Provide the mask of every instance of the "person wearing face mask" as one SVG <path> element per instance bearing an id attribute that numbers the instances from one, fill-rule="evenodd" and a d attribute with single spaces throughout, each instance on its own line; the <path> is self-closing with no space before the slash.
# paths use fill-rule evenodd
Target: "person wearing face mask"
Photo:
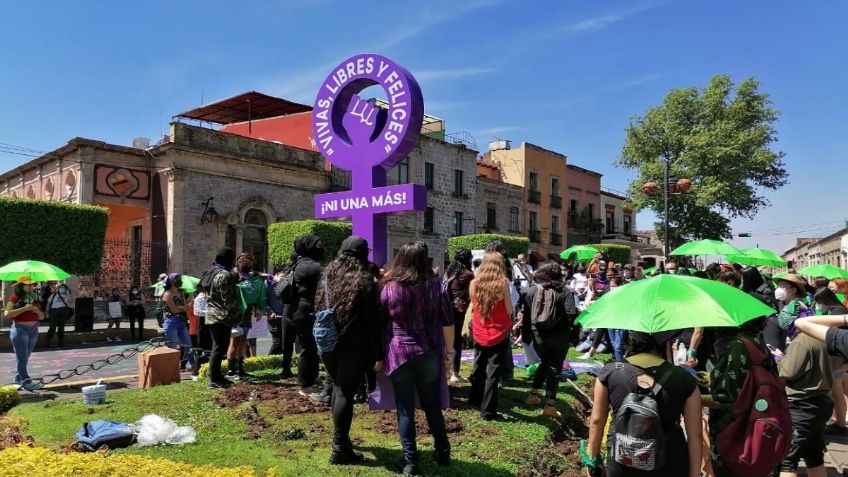
<path id="1" fill-rule="evenodd" d="M 779 280 L 776 298 L 786 303 L 778 316 L 779 323 L 791 339 L 785 355 L 778 362 L 779 374 L 786 382 L 793 428 L 793 438 L 789 453 L 780 465 L 781 477 L 796 476 L 800 459 L 804 458 L 808 476 L 825 476 L 824 459 L 825 445 L 824 434 L 826 423 L 833 410 L 833 402 L 831 395 L 833 369 L 825 344 L 803 333 L 798 334 L 794 325 L 795 319 L 812 314 L 803 302 L 806 293 L 804 280 L 796 274 L 786 274 Z"/>
<path id="2" fill-rule="evenodd" d="M 33 283 L 29 276 L 21 276 L 13 286 L 13 295 L 9 297 L 4 309 L 5 318 L 11 321 L 10 338 L 16 358 L 16 366 L 15 383 L 28 390 L 36 390 L 43 387 L 41 383 L 32 381 L 27 371 L 27 365 L 31 354 L 35 347 L 38 336 L 38 323 L 44 316 L 38 296 L 33 290 Z"/>
<path id="3" fill-rule="evenodd" d="M 55 332 L 58 336 L 58 348 L 63 348 L 64 336 L 64 329 L 67 322 L 74 314 L 74 310 L 70 305 L 72 298 L 69 288 L 64 283 L 57 286 L 56 291 L 50 295 L 47 301 L 46 308 L 48 312 L 48 317 L 50 325 L 47 334 L 45 346 L 49 347 Z"/>
<path id="4" fill-rule="evenodd" d="M 623 269 L 622 278 L 624 283 L 629 283 L 635 280 L 635 276 L 634 274 L 633 267 L 630 265 L 625 265 Z"/>
<path id="5" fill-rule="evenodd" d="M 240 318 L 237 294 L 237 277 L 231 273 L 235 254 L 231 248 L 223 248 L 217 254 L 213 263 L 204 273 L 201 279 L 201 284 L 207 292 L 207 305 L 205 317 L 205 322 L 208 327 L 211 338 L 211 351 L 209 371 L 210 381 L 209 387 L 215 389 L 228 387 L 233 383 L 224 377 L 221 368 L 221 364 L 230 340 L 231 330 L 234 325 L 238 324 Z"/>
<path id="6" fill-rule="evenodd" d="M 291 320 L 294 325 L 301 348 L 298 365 L 298 378 L 301 388 L 300 394 L 308 398 L 313 394 L 320 392 L 321 388 L 315 386 L 319 371 L 319 359 L 316 345 L 313 334 L 315 298 L 322 271 L 321 263 L 324 257 L 324 243 L 319 237 L 312 235 L 306 235 L 295 240 L 294 247 L 298 257 L 294 267 L 295 304 L 287 307 L 286 312 L 287 318 Z M 282 282 L 277 289 L 278 295 L 281 290 Z"/>
<path id="7" fill-rule="evenodd" d="M 261 274 L 255 273 L 253 269 L 255 262 L 253 255 L 248 252 L 244 252 L 238 256 L 233 273 L 238 276 L 238 301 L 241 313 L 240 323 L 235 327 L 231 336 L 230 346 L 228 350 L 228 379 L 249 377 L 244 368 L 244 360 L 247 355 L 247 347 L 248 335 L 250 331 L 255 310 L 264 310 L 267 304 L 266 300 L 267 292 L 265 279 Z"/>
<path id="8" fill-rule="evenodd" d="M 589 287 L 589 277 L 587 276 L 585 264 L 581 262 L 577 267 L 568 287 L 575 291 L 581 303 L 586 300 Z"/>
<path id="9" fill-rule="evenodd" d="M 678 265 L 676 261 L 672 260 L 666 262 L 665 267 L 665 272 L 669 274 L 675 275 L 678 274 Z"/>
<path id="10" fill-rule="evenodd" d="M 132 340 L 144 340 L 143 322 L 146 314 L 144 307 L 144 299 L 138 286 L 133 286 L 130 290 L 128 297 L 128 303 L 126 308 L 127 312 Z M 136 339 L 136 323 L 138 327 L 138 336 Z"/>
<path id="11" fill-rule="evenodd" d="M 187 318 L 188 299 L 180 288 L 182 284 L 182 275 L 175 273 L 171 273 L 166 278 L 164 284 L 165 291 L 162 297 L 165 304 L 165 318 L 163 326 L 165 337 L 171 347 L 184 346 L 181 350 L 183 353 L 181 360 L 184 366 L 185 362 L 191 363 L 193 370 L 196 365 L 195 357 L 193 353 L 187 352 L 185 347 L 190 348 L 192 343 L 189 334 Z"/>

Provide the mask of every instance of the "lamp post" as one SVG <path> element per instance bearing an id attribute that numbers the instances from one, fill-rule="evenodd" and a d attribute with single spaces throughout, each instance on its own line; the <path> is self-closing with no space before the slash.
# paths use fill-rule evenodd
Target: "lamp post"
<path id="1" fill-rule="evenodd" d="M 667 153 L 662 156 L 663 166 L 664 185 L 663 192 L 663 229 L 664 233 L 663 240 L 663 249 L 665 260 L 667 260 L 670 252 L 669 225 L 669 202 L 672 195 L 677 195 L 688 192 L 692 185 L 690 179 L 685 179 L 673 180 L 670 176 L 670 166 L 673 160 L 671 153 Z M 644 184 L 642 188 L 645 195 L 654 196 L 657 192 L 657 185 L 655 181 L 649 181 Z"/>

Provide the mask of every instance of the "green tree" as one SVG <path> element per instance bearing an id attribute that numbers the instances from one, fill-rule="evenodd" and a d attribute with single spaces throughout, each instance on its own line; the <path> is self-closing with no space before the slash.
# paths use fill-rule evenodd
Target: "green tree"
<path id="1" fill-rule="evenodd" d="M 629 186 L 631 205 L 638 210 L 650 208 L 661 218 L 656 228 L 662 239 L 663 193 L 663 159 L 670 159 L 670 177 L 691 179 L 692 185 L 688 193 L 673 195 L 669 203 L 670 242 L 673 246 L 687 240 L 710 238 L 715 239 L 730 238 L 729 221 L 739 217 L 753 218 L 761 208 L 770 205 L 763 193 L 768 190 L 776 190 L 788 182 L 782 153 L 769 148 L 778 139 L 774 124 L 780 113 L 773 109 L 768 95 L 758 91 L 759 82 L 752 78 L 745 79 L 735 88 L 730 76 L 716 74 L 704 89 L 691 88 L 672 89 L 665 97 L 661 105 L 650 109 L 642 116 L 634 116 L 626 130 L 626 140 L 617 164 L 628 169 L 637 169 L 639 175 Z M 652 181 L 657 183 L 656 193 L 650 196 L 643 191 L 644 184 Z"/>

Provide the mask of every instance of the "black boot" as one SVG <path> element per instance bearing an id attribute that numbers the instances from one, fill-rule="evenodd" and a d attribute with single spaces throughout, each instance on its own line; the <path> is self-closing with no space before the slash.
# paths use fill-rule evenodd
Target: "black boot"
<path id="1" fill-rule="evenodd" d="M 238 358 L 237 372 L 238 376 L 242 378 L 246 378 L 250 377 L 250 375 L 244 371 L 244 359 L 246 358 Z"/>
<path id="2" fill-rule="evenodd" d="M 238 379 L 237 368 L 237 358 L 227 359 L 227 371 L 225 377 L 230 380 Z"/>
<path id="3" fill-rule="evenodd" d="M 364 455 L 360 452 L 353 449 L 352 444 L 349 444 L 342 446 L 334 444 L 332 452 L 329 459 L 329 463 L 332 465 L 344 465 L 357 464 L 364 461 Z"/>
<path id="4" fill-rule="evenodd" d="M 417 462 L 413 462 L 409 460 L 405 457 L 401 457 L 399 461 L 396 464 L 397 470 L 405 476 L 413 476 L 418 475 L 418 466 Z"/>

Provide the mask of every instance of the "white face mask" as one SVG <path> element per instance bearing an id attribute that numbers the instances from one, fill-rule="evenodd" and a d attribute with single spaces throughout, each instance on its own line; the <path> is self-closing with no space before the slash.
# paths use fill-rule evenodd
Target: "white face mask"
<path id="1" fill-rule="evenodd" d="M 782 288 L 778 287 L 777 289 L 776 287 L 774 294 L 775 298 L 779 301 L 783 301 L 786 297 L 786 291 Z"/>

